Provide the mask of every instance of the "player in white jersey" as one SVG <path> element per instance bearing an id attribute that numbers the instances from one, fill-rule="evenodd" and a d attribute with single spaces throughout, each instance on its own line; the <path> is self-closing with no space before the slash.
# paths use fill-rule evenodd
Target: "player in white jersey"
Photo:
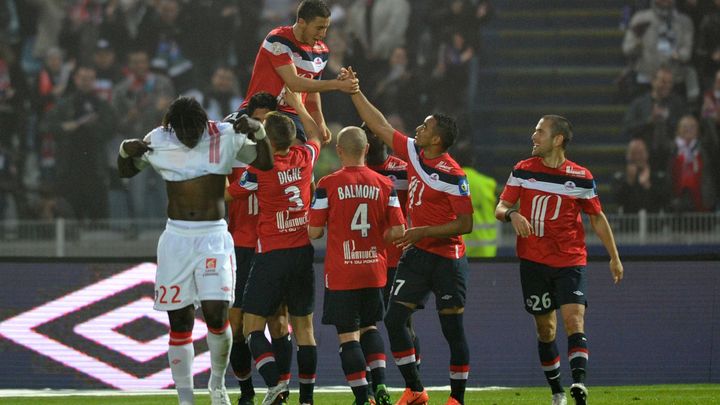
<path id="1" fill-rule="evenodd" d="M 207 114 L 195 99 L 181 96 L 171 104 L 163 119 L 163 125 L 150 132 L 144 139 L 128 139 L 121 144 L 118 160 L 120 177 L 132 177 L 150 164 L 166 180 L 168 199 L 168 223 L 158 243 L 158 265 L 155 284 L 155 309 L 169 312 L 170 330 L 168 358 L 180 405 L 194 405 L 192 365 L 194 354 L 192 332 L 197 304 L 201 305 L 208 329 L 207 342 L 211 357 L 211 376 L 208 384 L 212 405 L 230 405 L 224 382 L 232 338 L 228 320 L 228 306 L 234 299 L 235 268 L 234 244 L 224 219 L 224 200 L 225 178 L 231 171 L 233 162 L 238 159 L 262 170 L 272 169 L 273 159 L 262 125 L 244 115 L 236 124 L 208 122 Z"/>

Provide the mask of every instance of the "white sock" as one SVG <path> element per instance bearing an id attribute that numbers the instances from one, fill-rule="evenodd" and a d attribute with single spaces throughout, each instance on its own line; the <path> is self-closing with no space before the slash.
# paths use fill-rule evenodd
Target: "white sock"
<path id="1" fill-rule="evenodd" d="M 209 331 L 206 338 L 211 357 L 211 372 L 210 379 L 208 383 L 208 388 L 211 389 L 224 387 L 225 381 L 225 375 L 229 362 L 232 339 L 232 332 L 228 322 L 221 331 Z"/>
<path id="2" fill-rule="evenodd" d="M 193 382 L 192 367 L 195 354 L 192 342 L 181 345 L 169 345 L 168 358 L 173 380 L 178 394 L 180 404 L 194 404 L 193 393 Z"/>

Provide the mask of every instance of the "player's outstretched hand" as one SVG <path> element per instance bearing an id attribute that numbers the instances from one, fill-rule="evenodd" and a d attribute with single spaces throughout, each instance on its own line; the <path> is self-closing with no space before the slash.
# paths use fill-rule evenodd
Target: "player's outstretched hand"
<path id="1" fill-rule="evenodd" d="M 144 153 L 148 151 L 152 151 L 152 147 L 150 147 L 150 143 L 144 141 L 140 139 L 129 139 L 122 142 L 121 149 L 129 156 L 127 157 L 137 158 L 141 157 Z"/>
<path id="2" fill-rule="evenodd" d="M 283 96 L 283 100 L 285 104 L 291 107 L 297 111 L 298 110 L 305 107 L 302 103 L 302 99 L 298 93 L 294 92 L 289 88 L 285 85 L 283 93 L 282 91 Z"/>
<path id="3" fill-rule="evenodd" d="M 534 233 L 532 226 L 524 216 L 517 211 L 515 212 L 518 215 L 511 215 L 510 217 L 512 226 L 515 231 L 517 235 L 524 238 L 529 236 Z"/>
<path id="4" fill-rule="evenodd" d="M 358 75 L 353 71 L 352 67 L 345 68 L 343 67 L 338 75 L 338 79 L 340 82 L 340 86 L 339 90 L 346 93 L 350 94 L 354 94 L 360 91 Z"/>

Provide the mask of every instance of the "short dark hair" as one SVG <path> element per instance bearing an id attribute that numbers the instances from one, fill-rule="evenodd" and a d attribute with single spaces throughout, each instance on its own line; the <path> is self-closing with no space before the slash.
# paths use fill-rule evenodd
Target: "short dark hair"
<path id="1" fill-rule="evenodd" d="M 329 18 L 331 14 L 330 9 L 324 1 L 320 0 L 303 0 L 298 7 L 297 12 L 297 20 L 302 19 L 308 22 L 312 21 L 316 18 Z"/>
<path id="2" fill-rule="evenodd" d="M 292 119 L 281 113 L 275 111 L 271 111 L 266 115 L 264 125 L 268 137 L 272 144 L 276 150 L 284 150 L 290 147 L 296 136 L 296 128 Z"/>
<path id="3" fill-rule="evenodd" d="M 456 121 L 453 117 L 442 113 L 436 113 L 431 116 L 436 120 L 436 130 L 441 139 L 444 149 L 446 150 L 452 146 L 455 142 L 458 136 L 458 129 Z"/>
<path id="4" fill-rule="evenodd" d="M 171 103 L 162 120 L 162 126 L 166 129 L 171 126 L 173 129 L 182 128 L 184 130 L 189 128 L 196 129 L 207 127 L 208 117 L 206 112 L 195 98 L 184 96 L 180 96 Z"/>
<path id="5" fill-rule="evenodd" d="M 566 118 L 559 115 L 554 115 L 544 115 L 541 119 L 551 121 L 551 128 L 550 128 L 552 137 L 558 134 L 563 135 L 563 142 L 562 146 L 564 150 L 573 138 L 573 127 L 570 121 Z"/>
<path id="6" fill-rule="evenodd" d="M 267 92 L 258 92 L 250 98 L 246 108 L 249 116 L 253 115 L 254 111 L 260 108 L 265 108 L 271 111 L 275 111 L 277 108 L 277 101 L 276 97 L 271 94 Z"/>

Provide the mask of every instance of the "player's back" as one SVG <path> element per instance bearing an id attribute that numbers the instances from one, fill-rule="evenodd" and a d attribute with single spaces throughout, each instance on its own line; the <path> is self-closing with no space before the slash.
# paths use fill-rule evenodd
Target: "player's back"
<path id="1" fill-rule="evenodd" d="M 326 281 L 330 289 L 349 289 L 385 286 L 386 253 L 383 233 L 391 225 L 389 221 L 389 210 L 393 207 L 400 208 L 390 180 L 363 165 L 344 168 L 323 178 L 318 184 L 315 208 L 321 209 L 323 205 L 322 199 L 326 197 L 328 236 L 326 259 Z M 359 284 L 348 279 L 349 270 L 363 281 Z"/>

